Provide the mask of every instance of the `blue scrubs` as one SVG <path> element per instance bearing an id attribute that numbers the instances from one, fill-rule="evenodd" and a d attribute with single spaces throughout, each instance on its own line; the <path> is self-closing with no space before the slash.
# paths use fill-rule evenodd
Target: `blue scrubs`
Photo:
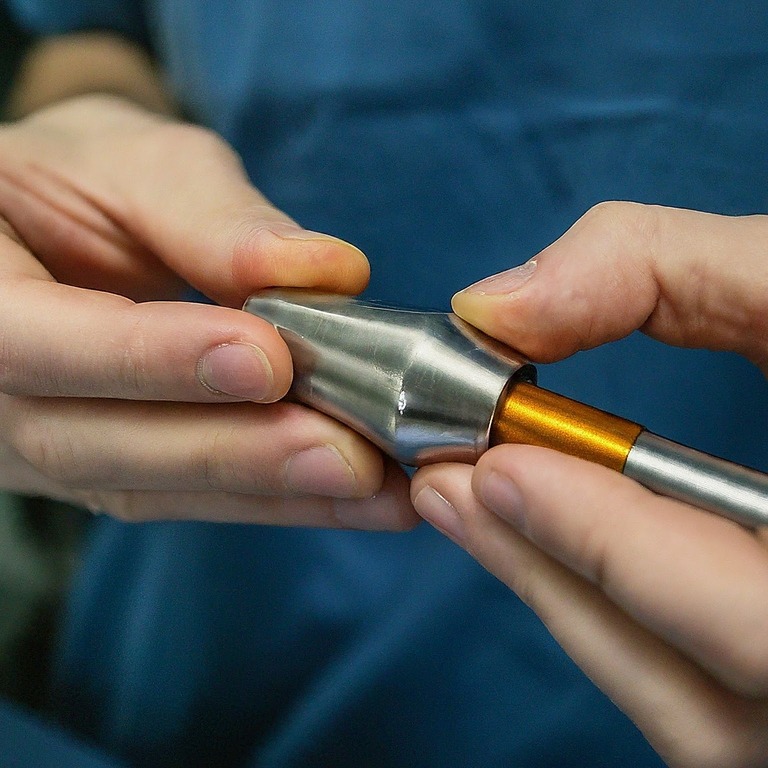
<path id="1" fill-rule="evenodd" d="M 768 211 L 768 14 L 755 15 L 748 4 L 604 0 L 544 3 L 458 0 L 359 2 L 160 0 L 135 4 L 127 0 L 13 0 L 20 15 L 34 30 L 47 32 L 107 26 L 151 43 L 164 63 L 175 92 L 192 117 L 216 129 L 239 149 L 252 178 L 271 200 L 307 226 L 347 238 L 365 250 L 374 265 L 369 295 L 395 304 L 447 307 L 452 292 L 492 272 L 520 263 L 544 247 L 590 206 L 604 199 L 627 199 L 735 214 Z M 579 766 L 661 766 L 632 725 L 574 667 L 531 613 L 495 579 L 428 526 L 400 535 L 172 523 L 134 526 L 99 520 L 71 598 L 57 665 L 53 705 L 60 721 L 114 754 L 140 766 Z M 732 355 L 669 349 L 638 335 L 540 371 L 543 385 L 642 422 L 659 433 L 768 469 L 768 446 L 756 426 L 768 418 L 768 392 L 760 373 Z"/>

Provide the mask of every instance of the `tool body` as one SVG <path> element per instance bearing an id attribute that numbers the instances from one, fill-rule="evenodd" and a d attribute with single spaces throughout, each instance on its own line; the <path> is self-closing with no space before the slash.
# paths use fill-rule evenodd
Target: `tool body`
<path id="1" fill-rule="evenodd" d="M 536 386 L 536 369 L 521 356 L 451 314 L 394 309 L 350 297 L 274 288 L 249 297 L 243 309 L 274 324 L 291 351 L 295 371 L 290 396 L 347 424 L 402 463 L 415 466 L 444 461 L 475 462 L 492 444 L 523 443 L 547 447 L 598 463 L 631 477 L 657 493 L 681 500 L 749 526 L 768 525 L 768 475 L 683 446 L 648 432 L 642 426 Z"/>

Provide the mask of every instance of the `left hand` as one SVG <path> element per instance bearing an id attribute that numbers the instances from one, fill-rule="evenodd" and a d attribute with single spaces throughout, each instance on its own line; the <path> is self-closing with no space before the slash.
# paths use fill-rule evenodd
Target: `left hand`
<path id="1" fill-rule="evenodd" d="M 303 229 L 273 205 L 250 183 L 234 150 L 220 137 L 200 127 L 162 118 L 125 100 L 105 95 L 67 99 L 0 130 L 0 489 L 45 496 L 94 508 L 130 522 L 169 519 L 404 530 L 417 522 L 408 497 L 406 475 L 362 437 L 329 417 L 291 402 L 277 402 L 291 386 L 291 353 L 273 326 L 239 308 L 249 293 L 267 286 L 309 287 L 344 293 L 357 293 L 366 285 L 370 266 L 360 250 L 336 238 Z M 187 282 L 218 302 L 220 306 L 181 301 Z"/>
<path id="2" fill-rule="evenodd" d="M 549 450 L 521 445 L 503 445 L 488 451 L 476 465 L 436 465 L 417 472 L 410 491 L 418 512 L 508 585 L 536 612 L 565 650 L 637 725 L 655 749 L 673 766 L 767 766 L 768 754 L 768 532 L 750 530 L 677 501 L 660 497 L 614 471 Z M 666 343 L 740 351 L 767 371 L 768 267 L 764 254 L 768 244 L 768 217 L 737 218 L 613 203 L 596 208 L 537 258 L 537 265 L 502 275 L 455 298 L 455 309 L 467 319 L 537 360 L 554 360 L 641 329 Z"/>

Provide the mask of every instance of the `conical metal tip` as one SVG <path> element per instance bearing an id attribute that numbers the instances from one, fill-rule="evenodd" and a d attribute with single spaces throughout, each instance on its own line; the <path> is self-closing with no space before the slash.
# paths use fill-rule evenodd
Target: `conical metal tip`
<path id="1" fill-rule="evenodd" d="M 274 324 L 291 351 L 294 367 L 292 397 L 327 414 L 355 429 L 401 463 L 418 466 L 439 461 L 475 462 L 488 447 L 490 426 L 511 379 L 535 380 L 535 369 L 520 357 L 451 314 L 394 309 L 365 302 L 355 298 L 302 291 L 270 290 L 255 294 L 246 301 L 243 309 Z"/>

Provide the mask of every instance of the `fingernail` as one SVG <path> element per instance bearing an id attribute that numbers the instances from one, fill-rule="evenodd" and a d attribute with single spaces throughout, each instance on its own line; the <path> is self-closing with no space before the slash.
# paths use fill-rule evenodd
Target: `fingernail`
<path id="1" fill-rule="evenodd" d="M 464 524 L 455 507 L 443 496 L 430 486 L 425 486 L 417 495 L 414 500 L 414 506 L 419 515 L 436 528 L 455 542 L 461 545 L 466 537 Z"/>
<path id="2" fill-rule="evenodd" d="M 354 497 L 359 489 L 353 467 L 335 446 L 323 445 L 302 450 L 294 454 L 286 461 L 283 471 L 283 478 L 287 489 L 296 494 L 306 494 L 345 498 Z"/>
<path id="3" fill-rule="evenodd" d="M 508 477 L 492 470 L 482 481 L 479 488 L 480 501 L 490 510 L 504 519 L 519 530 L 523 529 L 525 522 L 525 507 L 523 497 L 518 486 Z"/>
<path id="4" fill-rule="evenodd" d="M 218 394 L 225 394 L 260 402 L 272 400 L 274 379 L 273 372 L 266 355 L 259 347 L 248 343 L 233 342 L 215 347 L 202 357 L 198 364 L 198 378 L 206 388 Z"/>
<path id="5" fill-rule="evenodd" d="M 528 282 L 535 272 L 537 265 L 537 259 L 532 259 L 516 267 L 484 279 L 464 289 L 461 293 L 469 293 L 481 295 L 499 295 L 515 292 Z"/>

